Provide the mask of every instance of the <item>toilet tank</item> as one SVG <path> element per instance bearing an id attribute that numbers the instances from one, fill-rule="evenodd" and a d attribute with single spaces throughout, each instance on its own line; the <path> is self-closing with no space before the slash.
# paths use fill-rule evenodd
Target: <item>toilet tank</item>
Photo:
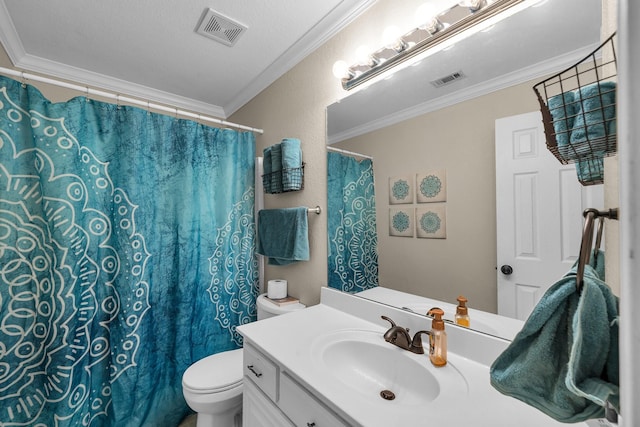
<path id="1" fill-rule="evenodd" d="M 261 294 L 257 299 L 257 320 L 261 320 L 279 315 L 306 308 L 304 304 L 299 303 L 295 303 L 279 306 L 272 302 L 267 299 L 266 294 Z"/>

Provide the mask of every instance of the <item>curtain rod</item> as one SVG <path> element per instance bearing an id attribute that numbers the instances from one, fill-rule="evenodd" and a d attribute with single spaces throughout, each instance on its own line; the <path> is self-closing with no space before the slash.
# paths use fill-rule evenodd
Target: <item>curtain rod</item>
<path id="1" fill-rule="evenodd" d="M 373 157 L 371 156 L 359 153 L 341 149 L 329 146 L 327 146 L 326 149 L 332 151 L 334 151 L 345 154 L 353 155 L 368 159 L 373 160 Z"/>
<path id="2" fill-rule="evenodd" d="M 62 81 L 52 78 L 23 72 L 8 68 L 0 67 L 0 73 L 5 74 L 27 80 L 31 80 L 49 84 L 74 90 L 90 95 L 94 95 L 115 100 L 118 102 L 124 102 L 143 107 L 150 108 L 194 119 L 215 123 L 220 125 L 253 132 L 260 134 L 264 133 L 263 129 L 259 129 L 230 122 L 220 119 L 195 113 L 177 108 L 125 96 L 111 92 L 89 88 L 90 87 Z"/>

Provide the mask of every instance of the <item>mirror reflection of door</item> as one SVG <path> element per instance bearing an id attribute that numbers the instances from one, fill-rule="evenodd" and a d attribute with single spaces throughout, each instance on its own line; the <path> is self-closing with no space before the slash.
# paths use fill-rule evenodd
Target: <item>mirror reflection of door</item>
<path id="1" fill-rule="evenodd" d="M 574 164 L 562 165 L 546 148 L 541 116 L 539 111 L 496 120 L 496 181 L 498 314 L 525 320 L 548 288 L 569 271 L 578 256 L 582 230 L 582 210 L 591 207 L 603 209 L 603 185 L 583 186 L 579 184 Z"/>

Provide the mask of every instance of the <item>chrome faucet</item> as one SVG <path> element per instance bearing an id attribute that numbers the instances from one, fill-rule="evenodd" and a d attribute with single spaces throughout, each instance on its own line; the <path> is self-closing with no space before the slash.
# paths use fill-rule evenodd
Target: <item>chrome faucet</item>
<path id="1" fill-rule="evenodd" d="M 431 335 L 431 331 L 422 330 L 417 332 L 412 339 L 409 333 L 409 329 L 396 325 L 393 320 L 385 316 L 381 316 L 381 318 L 390 322 L 391 328 L 386 331 L 383 336 L 386 341 L 401 348 L 417 354 L 424 354 L 424 350 L 421 338 L 421 334 L 426 334 Z"/>

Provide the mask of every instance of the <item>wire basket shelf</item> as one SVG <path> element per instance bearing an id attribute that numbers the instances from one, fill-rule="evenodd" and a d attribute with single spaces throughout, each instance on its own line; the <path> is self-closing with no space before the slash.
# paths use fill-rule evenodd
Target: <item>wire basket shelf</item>
<path id="1" fill-rule="evenodd" d="M 603 158 L 617 154 L 616 104 L 616 87 L 617 65 L 614 41 L 615 32 L 595 50 L 578 63 L 555 75 L 537 84 L 533 88 L 540 105 L 542 116 L 547 148 L 562 164 L 576 163 L 578 178 L 583 185 L 599 184 L 603 182 Z"/>
<path id="2" fill-rule="evenodd" d="M 304 168 L 305 164 L 303 163 L 301 167 L 295 168 L 287 168 L 262 175 L 263 188 L 265 193 L 270 194 L 276 194 L 295 191 L 299 191 L 304 189 Z"/>

